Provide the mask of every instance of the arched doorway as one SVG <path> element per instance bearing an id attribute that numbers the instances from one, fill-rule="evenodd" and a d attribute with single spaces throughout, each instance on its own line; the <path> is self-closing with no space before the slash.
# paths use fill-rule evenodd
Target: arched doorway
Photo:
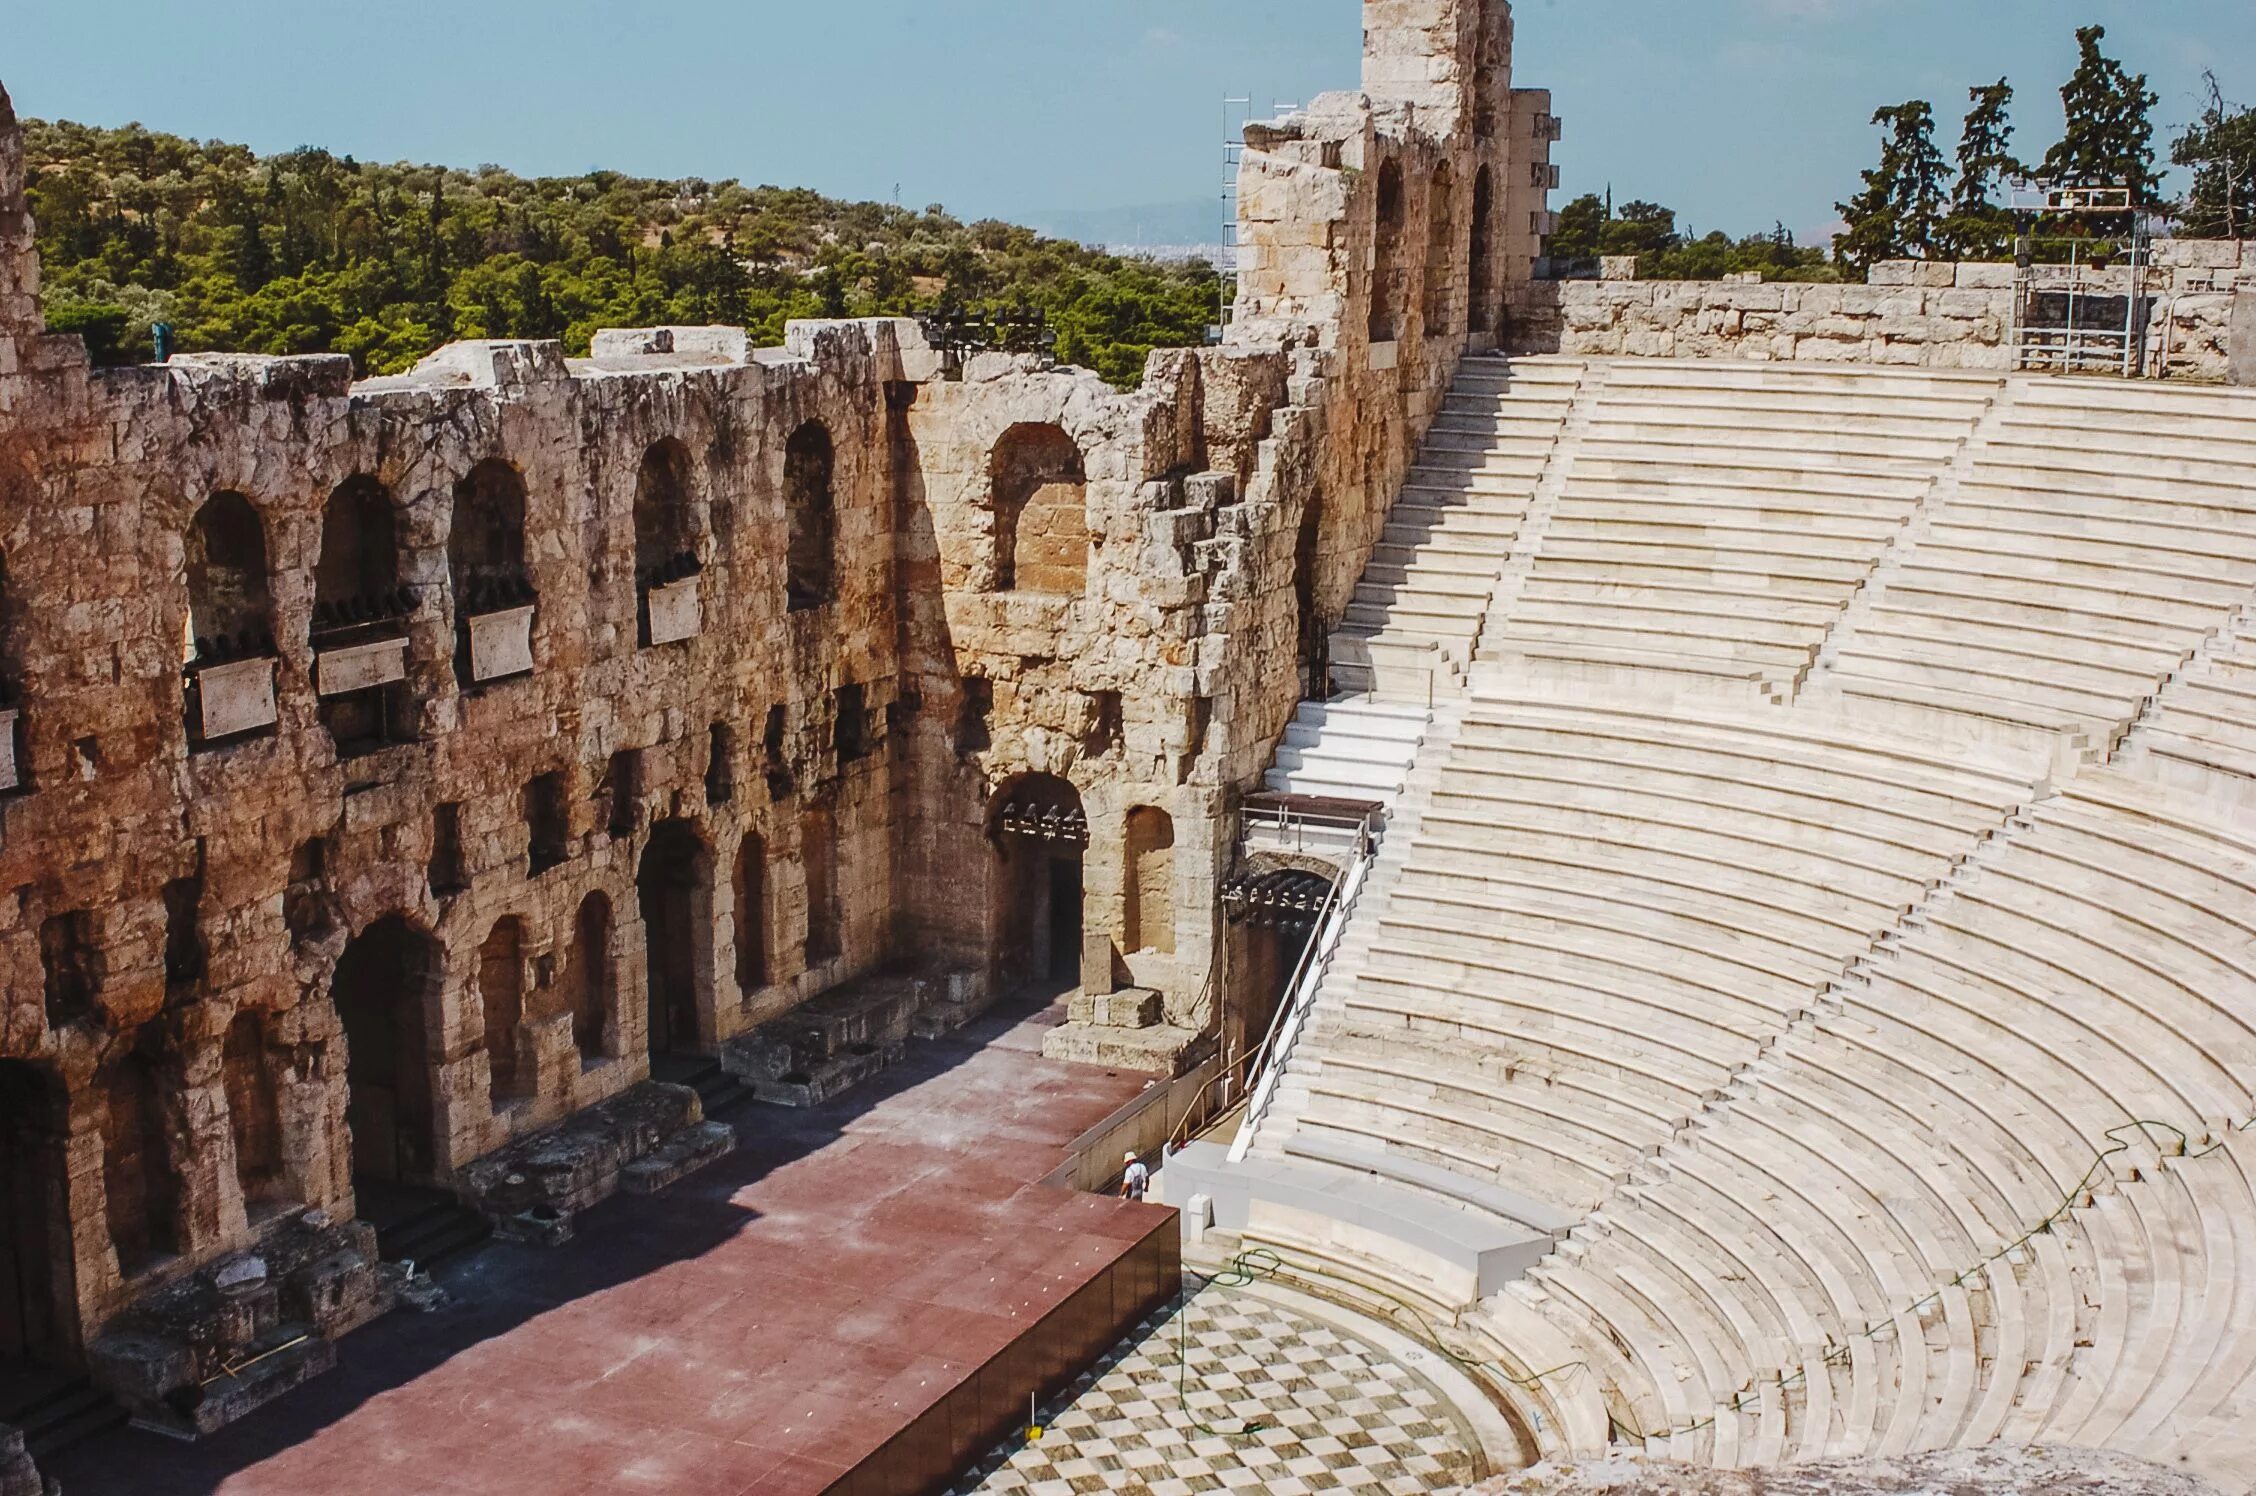
<path id="1" fill-rule="evenodd" d="M 1288 992 L 1319 918 L 1329 900 L 1335 880 L 1324 872 L 1288 867 L 1242 871 L 1225 880 L 1222 899 L 1237 958 L 1232 964 L 1231 1007 L 1238 1016 L 1225 1040 L 1234 1042 L 1232 1053 L 1244 1053 L 1262 1042 Z"/>
<path id="2" fill-rule="evenodd" d="M 120 1274 L 132 1280 L 181 1250 L 181 1178 L 168 1141 L 180 1131 L 160 1066 L 162 1030 L 151 1024 L 140 1033 L 132 1047 L 105 1064 L 98 1079 L 102 1103 L 103 1176 L 108 1227 Z"/>
<path id="3" fill-rule="evenodd" d="M 436 942 L 396 914 L 371 924 L 348 944 L 332 977 L 331 994 L 347 1044 L 348 1121 L 355 1178 L 389 1183 L 429 1178 L 434 1172 L 435 1156 L 427 1009 L 440 967 Z"/>
<path id="4" fill-rule="evenodd" d="M 25 1061 L 0 1061 L 0 1361 L 62 1362 L 71 1359 L 74 1341 L 67 1329 L 73 1255 L 69 1248 L 65 1100 L 61 1086 L 40 1069 Z"/>
<path id="5" fill-rule="evenodd" d="M 710 935 L 701 928 L 700 917 L 709 902 L 705 875 L 707 856 L 696 830 L 686 821 L 671 818 L 655 825 L 637 874 L 640 909 L 645 928 L 649 1052 L 653 1058 L 695 1050 L 699 1041 L 698 952 Z"/>
<path id="6" fill-rule="evenodd" d="M 1494 212 L 1491 168 L 1483 165 L 1476 178 L 1473 197 L 1470 256 L 1472 268 L 1470 328 L 1475 334 L 1495 332 L 1496 305 L 1500 289 L 1496 284 L 1493 260 Z"/>
<path id="7" fill-rule="evenodd" d="M 1006 990 L 1037 983 L 1056 993 L 1080 985 L 1083 937 L 1084 859 L 1089 839 L 1088 824 L 1079 794 L 1070 783 L 1054 775 L 1037 774 L 1014 781 L 999 798 L 989 829 L 1002 865 L 994 884 L 999 945 L 996 957 L 997 984 Z"/>

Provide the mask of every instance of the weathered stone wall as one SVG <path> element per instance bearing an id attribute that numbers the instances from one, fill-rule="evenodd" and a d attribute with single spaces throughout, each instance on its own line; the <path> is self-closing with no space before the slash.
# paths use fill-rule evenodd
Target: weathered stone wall
<path id="1" fill-rule="evenodd" d="M 2003 369 L 2010 367 L 2016 272 L 2011 264 L 1899 262 L 1876 264 L 1864 286 L 1772 282 L 1526 281 L 1515 289 L 1508 312 L 1507 344 L 1512 352 L 1892 364 L 1944 368 Z M 2144 353 L 2150 368 L 2165 362 L 2172 376 L 2216 380 L 2226 378 L 2231 308 L 2239 289 L 2256 285 L 2256 245 L 2229 241 L 2159 241 L 2141 290 L 2152 312 Z M 2033 284 L 2041 291 L 2064 283 L 2064 267 L 2039 266 Z M 2096 288 L 2128 294 L 2128 271 L 2096 275 Z"/>
<path id="2" fill-rule="evenodd" d="M 34 1354 L 67 1361 L 128 1305 L 257 1241 L 298 1208 L 350 1213 L 357 1176 L 456 1186 L 471 1163 L 643 1080 L 658 1052 L 703 1054 L 839 985 L 894 963 L 950 974 L 974 996 L 1023 977 L 1031 885 L 997 825 L 1022 792 L 1085 813 L 1078 952 L 1065 952 L 1089 1013 L 1154 1028 L 1147 1057 L 1164 1069 L 1206 1042 L 1225 983 L 1217 889 L 1232 859 L 1234 798 L 1258 779 L 1303 690 L 1308 648 L 1337 619 L 1461 353 L 1487 342 L 1533 242 L 1505 220 L 1542 212 L 1547 128 L 1509 78 L 1510 9 L 1502 0 L 1417 0 L 1375 17 L 1372 88 L 1250 133 L 1245 294 L 1223 347 L 1158 353 L 1137 392 L 1017 355 L 945 359 L 907 322 L 797 323 L 774 351 L 725 328 L 606 331 L 584 361 L 535 341 L 453 345 L 408 376 L 355 383 L 343 358 L 182 357 L 158 368 L 91 370 L 77 339 L 42 333 L 13 122 L 0 117 L 0 701 L 19 704 L 17 784 L 0 805 L 0 1142 L 26 1159 L 44 1219 L 12 1239 L 51 1267 L 52 1315 Z"/>
<path id="3" fill-rule="evenodd" d="M 237 1015 L 255 1014 L 282 1132 L 282 1200 L 338 1210 L 352 1201 L 344 1044 L 327 988 L 352 937 L 394 917 L 428 942 L 436 981 L 421 995 L 430 1074 L 424 1152 L 402 1162 L 409 1176 L 442 1181 L 469 1159 L 618 1091 L 649 1070 L 638 866 L 662 823 L 686 826 L 709 903 L 695 951 L 695 1031 L 675 1043 L 705 1048 L 885 955 L 891 886 L 886 718 L 896 678 L 890 457 L 884 389 L 898 362 L 887 325 L 798 329 L 796 352 L 732 362 L 623 357 L 568 367 L 551 346 L 452 348 L 424 376 L 352 386 L 343 360 L 195 359 L 160 368 L 31 376 L 0 439 L 0 545 L 8 561 L 4 670 L 21 693 L 24 789 L 0 810 L 0 960 L 7 992 L 0 1056 L 37 1061 L 67 1088 L 75 1294 L 90 1324 L 159 1275 L 250 1238 L 221 1053 Z M 346 758 L 319 718 L 308 639 L 323 507 L 332 490 L 363 473 L 381 482 L 396 508 L 408 643 L 409 740 Z M 184 715 L 180 640 L 188 628 L 181 539 L 206 496 L 246 494 L 265 525 L 278 656 L 274 730 L 220 746 L 192 745 Z M 471 689 L 459 680 L 447 548 L 454 485 L 477 463 L 498 457 L 522 476 L 528 497 L 524 552 L 538 598 L 531 675 Z M 117 1259 L 104 1186 L 104 1078 L 137 1052 L 154 1056 L 178 1201 L 157 1263 L 142 1274 Z M 657 648 L 639 645 L 631 507 L 646 451 L 669 440 L 687 448 L 702 567 L 703 634 Z M 821 421 L 836 447 L 837 598 L 821 608 L 787 614 L 782 583 L 781 451 L 803 422 Z M 519 921 L 525 1091 L 497 1102 L 479 991 L 479 948 L 503 919 Z M 820 803 L 838 826 L 844 926 L 838 955 L 806 963 L 804 899 L 793 898 L 803 808 Z M 609 900 L 608 1019 L 590 1053 L 576 1048 L 562 980 L 577 916 L 591 894 Z M 771 862 L 768 982 L 747 992 L 736 983 L 728 868 L 747 834 L 762 837 Z M 83 1013 L 58 1012 L 42 930 L 68 914 L 90 931 L 91 992 Z M 536 862 L 524 802 L 529 780 L 562 775 L 565 838 L 554 866 Z M 861 686 L 866 756 L 840 763 L 834 713 L 844 686 Z M 186 884 L 190 897 L 169 912 L 161 890 Z M 441 819 L 454 854 L 437 868 Z"/>

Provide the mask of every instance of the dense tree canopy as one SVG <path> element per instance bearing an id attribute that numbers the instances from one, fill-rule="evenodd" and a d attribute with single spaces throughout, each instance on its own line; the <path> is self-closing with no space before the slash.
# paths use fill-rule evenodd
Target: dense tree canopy
<path id="1" fill-rule="evenodd" d="M 2256 236 L 2256 110 L 2228 102 L 2214 73 L 2205 76 L 2208 97 L 2204 111 L 2173 145 L 2172 161 L 2193 171 L 2191 190 L 2181 210 L 2181 231 L 2195 237 L 2242 238 Z"/>
<path id="2" fill-rule="evenodd" d="M 1833 274 L 1821 249 L 1801 247 L 1781 224 L 1768 233 L 1735 238 L 1719 231 L 1695 238 L 1679 231 L 1674 210 L 1647 202 L 1629 202 L 1616 211 L 1603 199 L 1593 193 L 1571 200 L 1560 212 L 1549 250 L 1555 260 L 1585 261 L 1607 256 L 1637 256 L 1640 278 L 1652 280 L 1715 279 L 1727 274 L 1758 272 L 1773 280 L 1832 279 Z"/>
<path id="3" fill-rule="evenodd" d="M 2066 117 L 2064 137 L 2047 152 L 2039 171 L 2044 178 L 2060 183 L 2098 187 L 2129 186 L 2134 204 L 2145 206 L 2156 203 L 2161 179 L 2152 169 L 2155 159 L 2151 111 L 2160 97 L 2148 87 L 2145 74 L 2133 75 L 2099 49 L 2106 34 L 2103 26 L 2093 25 L 2078 29 L 2079 64 L 2060 92 Z M 2119 223 L 2093 225 L 2102 232 L 2119 233 L 2130 228 L 2127 218 Z"/>
<path id="4" fill-rule="evenodd" d="M 1949 169 L 1933 141 L 1933 110 L 1927 101 L 1915 100 L 1877 110 L 1871 122 L 1886 130 L 1878 167 L 1863 172 L 1863 189 L 1848 202 L 1837 205 L 1847 229 L 1834 240 L 1835 255 L 1846 265 L 1863 272 L 1877 261 L 1933 254 L 1936 249 Z"/>
<path id="5" fill-rule="evenodd" d="M 2004 258 L 2011 250 L 2015 226 L 2011 213 L 1996 200 L 2007 179 L 2025 175 L 2026 169 L 2012 153 L 2009 110 L 2015 91 L 2003 77 L 1993 84 L 1976 86 L 1969 90 L 1970 109 L 1964 121 L 1957 161 L 1957 181 L 1947 216 L 1937 231 L 1940 250 L 1954 260 L 1991 260 Z"/>
<path id="6" fill-rule="evenodd" d="M 941 210 L 836 201 L 810 191 L 697 180 L 663 182 L 606 173 L 532 180 L 500 170 L 366 164 L 311 148 L 263 158 L 242 147 L 146 132 L 27 121 L 27 145 L 50 323 L 84 333 L 100 358 L 148 357 L 152 323 L 171 323 L 178 350 L 350 353 L 366 373 L 399 372 L 452 338 L 555 337 L 580 354 L 598 327 L 679 324 L 745 325 L 763 345 L 779 342 L 786 319 L 955 310 L 982 317 L 1043 313 L 1058 336 L 1058 354 L 1124 386 L 1137 381 L 1150 348 L 1200 343 L 1215 314 L 1219 281 L 1208 265 L 1165 265 L 1115 257 L 999 222 L 962 223 Z"/>

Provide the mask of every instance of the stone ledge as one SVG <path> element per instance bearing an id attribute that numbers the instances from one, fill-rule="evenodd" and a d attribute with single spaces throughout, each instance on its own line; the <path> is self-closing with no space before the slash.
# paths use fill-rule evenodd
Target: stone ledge
<path id="1" fill-rule="evenodd" d="M 380 1271 L 375 1229 L 361 1220 L 333 1225 L 321 1212 L 307 1211 L 288 1218 L 268 1232 L 255 1252 L 238 1254 L 151 1293 L 113 1320 L 88 1353 L 95 1382 L 122 1402 L 137 1424 L 190 1439 L 214 1432 L 335 1365 L 335 1340 L 391 1309 L 394 1292 Z"/>
<path id="2" fill-rule="evenodd" d="M 562 1123 L 488 1155 L 463 1171 L 461 1191 L 467 1203 L 493 1222 L 497 1233 L 513 1240 L 554 1245 L 570 1238 L 572 1217 L 625 1189 L 652 1194 L 732 1150 L 734 1131 L 705 1121 L 698 1095 L 688 1087 L 659 1082 L 645 1082 Z"/>
<path id="3" fill-rule="evenodd" d="M 1042 1051 L 1045 1059 L 1172 1077 L 1182 1074 L 1194 1060 L 1200 1036 L 1191 1029 L 1164 1024 L 1140 1028 L 1124 1028 L 1081 1022 L 1067 1022 L 1048 1031 L 1043 1040 Z"/>

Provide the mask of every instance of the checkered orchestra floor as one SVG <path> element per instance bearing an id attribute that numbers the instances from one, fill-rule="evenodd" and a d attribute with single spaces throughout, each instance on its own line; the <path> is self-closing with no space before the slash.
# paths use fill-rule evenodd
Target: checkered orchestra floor
<path id="1" fill-rule="evenodd" d="M 1079 1384 L 1038 1443 L 1016 1443 L 998 1451 L 959 1489 L 967 1496 L 1080 1496 L 1086 1493 L 1175 1496 L 1211 1490 L 1277 1496 L 1326 1491 L 1425 1496 L 1477 1477 L 1473 1440 L 1444 1399 L 1420 1377 L 1344 1333 L 1236 1289 L 1206 1286 L 1188 1306 L 1188 1412 L 1178 1392 L 1178 1343 L 1183 1330 L 1173 1309 L 1144 1323 L 1136 1340 Z M 1192 1427 L 1194 1421 L 1227 1431 L 1258 1422 L 1255 1434 L 1212 1436 Z"/>

